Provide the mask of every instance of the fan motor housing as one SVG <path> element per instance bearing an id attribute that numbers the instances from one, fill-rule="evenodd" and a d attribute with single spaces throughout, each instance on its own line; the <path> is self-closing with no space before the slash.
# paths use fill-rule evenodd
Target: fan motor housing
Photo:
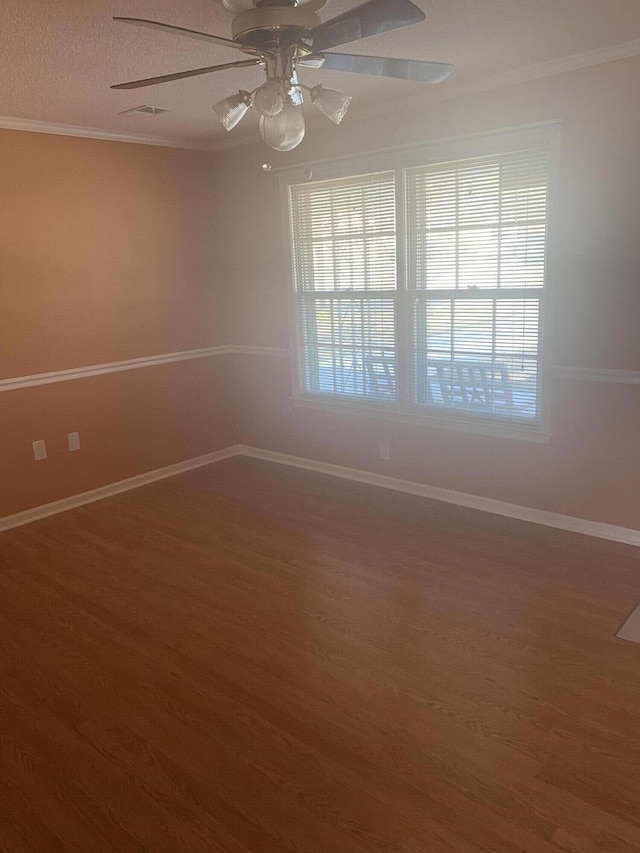
<path id="1" fill-rule="evenodd" d="M 312 29 L 320 24 L 320 19 L 316 13 L 303 7 L 268 6 L 246 10 L 235 17 L 232 24 L 232 38 L 250 48 L 271 50 L 284 44 L 292 44 L 301 39 L 307 31 Z"/>

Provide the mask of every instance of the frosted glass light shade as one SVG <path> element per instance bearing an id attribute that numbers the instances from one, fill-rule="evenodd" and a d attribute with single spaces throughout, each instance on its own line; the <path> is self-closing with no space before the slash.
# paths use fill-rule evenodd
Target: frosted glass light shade
<path id="1" fill-rule="evenodd" d="M 317 85 L 311 89 L 310 94 L 312 102 L 319 108 L 321 112 L 337 125 L 342 121 L 352 100 L 352 96 L 343 93 L 336 90 L 326 89 L 321 85 Z"/>
<path id="2" fill-rule="evenodd" d="M 253 103 L 262 115 L 269 116 L 274 116 L 281 112 L 285 103 L 285 93 L 281 81 L 274 79 L 269 79 L 253 93 Z"/>
<path id="3" fill-rule="evenodd" d="M 240 121 L 249 109 L 251 105 L 251 94 L 241 89 L 238 94 L 226 98 L 212 107 L 213 110 L 227 131 L 231 131 Z"/>
<path id="4" fill-rule="evenodd" d="M 305 131 L 305 125 L 304 116 L 301 108 L 287 102 L 276 116 L 269 116 L 261 115 L 260 120 L 260 133 L 265 143 L 274 150 L 283 151 L 288 151 L 298 146 L 304 137 Z"/>

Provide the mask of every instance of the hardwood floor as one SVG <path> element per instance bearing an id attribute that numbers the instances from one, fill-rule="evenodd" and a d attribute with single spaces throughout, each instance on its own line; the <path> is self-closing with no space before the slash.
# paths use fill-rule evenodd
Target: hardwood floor
<path id="1" fill-rule="evenodd" d="M 640 597 L 640 550 L 261 462 L 236 458 L 0 535 L 0 850 L 4 853 L 141 853 L 283 853 L 472 853 L 629 853 L 640 850 L 640 646 L 613 637 Z"/>

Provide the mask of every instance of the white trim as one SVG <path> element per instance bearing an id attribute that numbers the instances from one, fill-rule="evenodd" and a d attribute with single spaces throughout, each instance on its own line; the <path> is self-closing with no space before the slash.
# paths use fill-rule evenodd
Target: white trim
<path id="1" fill-rule="evenodd" d="M 479 75 L 476 79 L 458 82 L 454 75 L 444 83 L 429 89 L 425 95 L 424 108 L 428 109 L 430 104 L 447 102 L 486 92 L 492 91 L 594 66 L 635 57 L 640 54 L 640 38 L 630 41 L 582 52 L 551 60 L 519 67 L 485 76 Z M 415 100 L 409 101 L 405 95 L 392 103 L 372 105 L 367 103 L 355 113 L 351 107 L 351 121 L 365 122 L 378 117 L 383 106 L 387 107 L 386 116 L 392 123 L 397 115 L 405 116 L 408 111 L 415 109 Z"/>
<path id="2" fill-rule="evenodd" d="M 280 348 L 261 346 L 239 345 L 230 345 L 229 351 L 234 354 L 244 354 L 268 356 L 281 357 L 289 358 L 290 350 L 287 348 Z"/>
<path id="3" fill-rule="evenodd" d="M 239 445 L 229 447 L 129 478 L 21 512 L 0 518 L 0 532 L 5 531 L 91 503 L 161 480 L 238 455 Z"/>
<path id="4" fill-rule="evenodd" d="M 120 361 L 93 365 L 70 369 L 0 380 L 0 392 L 9 391 L 30 387 L 80 379 L 111 373 L 144 368 L 181 361 L 210 357 L 231 352 L 232 348 L 227 345 L 175 352 Z"/>
<path id="5" fill-rule="evenodd" d="M 606 369 L 578 367 L 558 366 L 554 368 L 554 374 L 555 378 L 565 379 L 579 381 L 605 382 L 610 383 L 634 385 L 640 385 L 640 371 L 625 370 L 619 369 Z"/>
<path id="6" fill-rule="evenodd" d="M 151 367 L 175 362 L 205 358 L 227 354 L 244 354 L 281 357 L 288 357 L 289 349 L 235 345 L 221 345 L 212 347 L 167 353 L 102 364 L 90 365 L 82 367 L 5 379 L 0 379 L 0 392 L 81 379 L 117 372 Z"/>
<path id="7" fill-rule="evenodd" d="M 451 93 L 449 97 L 476 93 L 482 91 L 496 89 L 573 71 L 610 62 L 633 57 L 640 54 L 640 38 L 629 41 L 578 53 L 556 59 L 528 65 L 481 78 L 476 82 L 463 87 L 459 92 Z"/>
<path id="8" fill-rule="evenodd" d="M 244 445 L 233 445 L 226 448 L 165 467 L 18 513 L 0 518 L 0 532 L 5 531 L 127 491 L 238 455 L 269 461 L 422 497 L 568 531 L 632 545 L 640 546 L 640 531 L 517 505 L 469 494 L 324 462 Z"/>
<path id="9" fill-rule="evenodd" d="M 355 469 L 263 449 L 241 445 L 238 452 L 242 455 L 312 471 L 439 501 L 546 526 L 632 545 L 640 546 L 640 530 L 632 529 L 522 506 L 484 497 L 392 477 L 359 469 Z"/>
<path id="10" fill-rule="evenodd" d="M 413 142 L 373 149 L 368 149 L 358 154 L 349 153 L 328 158 L 299 162 L 273 167 L 269 173 L 283 183 L 286 189 L 291 184 L 337 179 L 374 172 L 425 165 L 425 157 L 434 162 L 499 153 L 524 145 L 548 144 L 554 134 L 560 135 L 563 127 L 563 120 L 551 119 L 520 125 L 508 126 L 489 131 L 483 130 L 455 136 L 438 138 L 421 142 Z M 499 139 L 503 143 L 497 147 L 495 143 Z M 284 222 L 288 223 L 288 211 Z"/>
<path id="11" fill-rule="evenodd" d="M 0 129 L 95 139 L 124 143 L 129 143 L 165 147 L 201 150 L 203 146 L 169 138 L 143 134 L 127 133 L 99 128 L 72 125 L 6 116 L 0 116 Z"/>
<path id="12" fill-rule="evenodd" d="M 136 369 L 141 369 L 176 362 L 232 354 L 254 355 L 266 357 L 288 358 L 292 351 L 287 348 L 228 344 L 204 348 L 166 353 L 113 362 L 30 375 L 0 379 L 0 393 L 10 391 Z M 558 366 L 553 369 L 553 377 L 577 381 L 593 381 L 633 385 L 640 385 L 640 371 Z M 371 409 L 359 409 L 351 404 L 343 406 L 322 401 L 315 402 L 303 399 L 295 399 L 297 405 L 348 414 L 363 414 L 398 420 L 425 423 L 424 415 L 396 417 L 397 413 L 383 412 L 378 413 Z M 522 430 L 517 429 L 512 431 L 505 427 L 504 434 L 510 437 L 524 437 L 535 441 L 531 434 L 522 435 Z M 453 424 L 435 419 L 431 425 L 451 428 Z M 461 431 L 486 432 L 482 429 L 468 428 L 463 424 L 458 427 Z M 546 441 L 545 434 L 540 434 L 539 440 Z"/>

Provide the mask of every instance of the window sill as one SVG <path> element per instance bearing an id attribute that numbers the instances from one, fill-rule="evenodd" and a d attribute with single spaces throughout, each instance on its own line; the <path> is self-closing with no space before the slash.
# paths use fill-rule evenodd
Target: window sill
<path id="1" fill-rule="evenodd" d="M 539 425 L 525 425 L 503 424 L 493 419 L 456 417 L 419 412 L 412 410 L 402 411 L 397 408 L 391 408 L 383 403 L 378 405 L 374 403 L 366 404 L 330 400 L 314 397 L 295 396 L 290 398 L 296 408 L 328 412 L 334 414 L 372 418 L 385 421 L 420 426 L 427 428 L 459 432 L 545 444 L 549 442 L 550 434 L 542 430 Z"/>

